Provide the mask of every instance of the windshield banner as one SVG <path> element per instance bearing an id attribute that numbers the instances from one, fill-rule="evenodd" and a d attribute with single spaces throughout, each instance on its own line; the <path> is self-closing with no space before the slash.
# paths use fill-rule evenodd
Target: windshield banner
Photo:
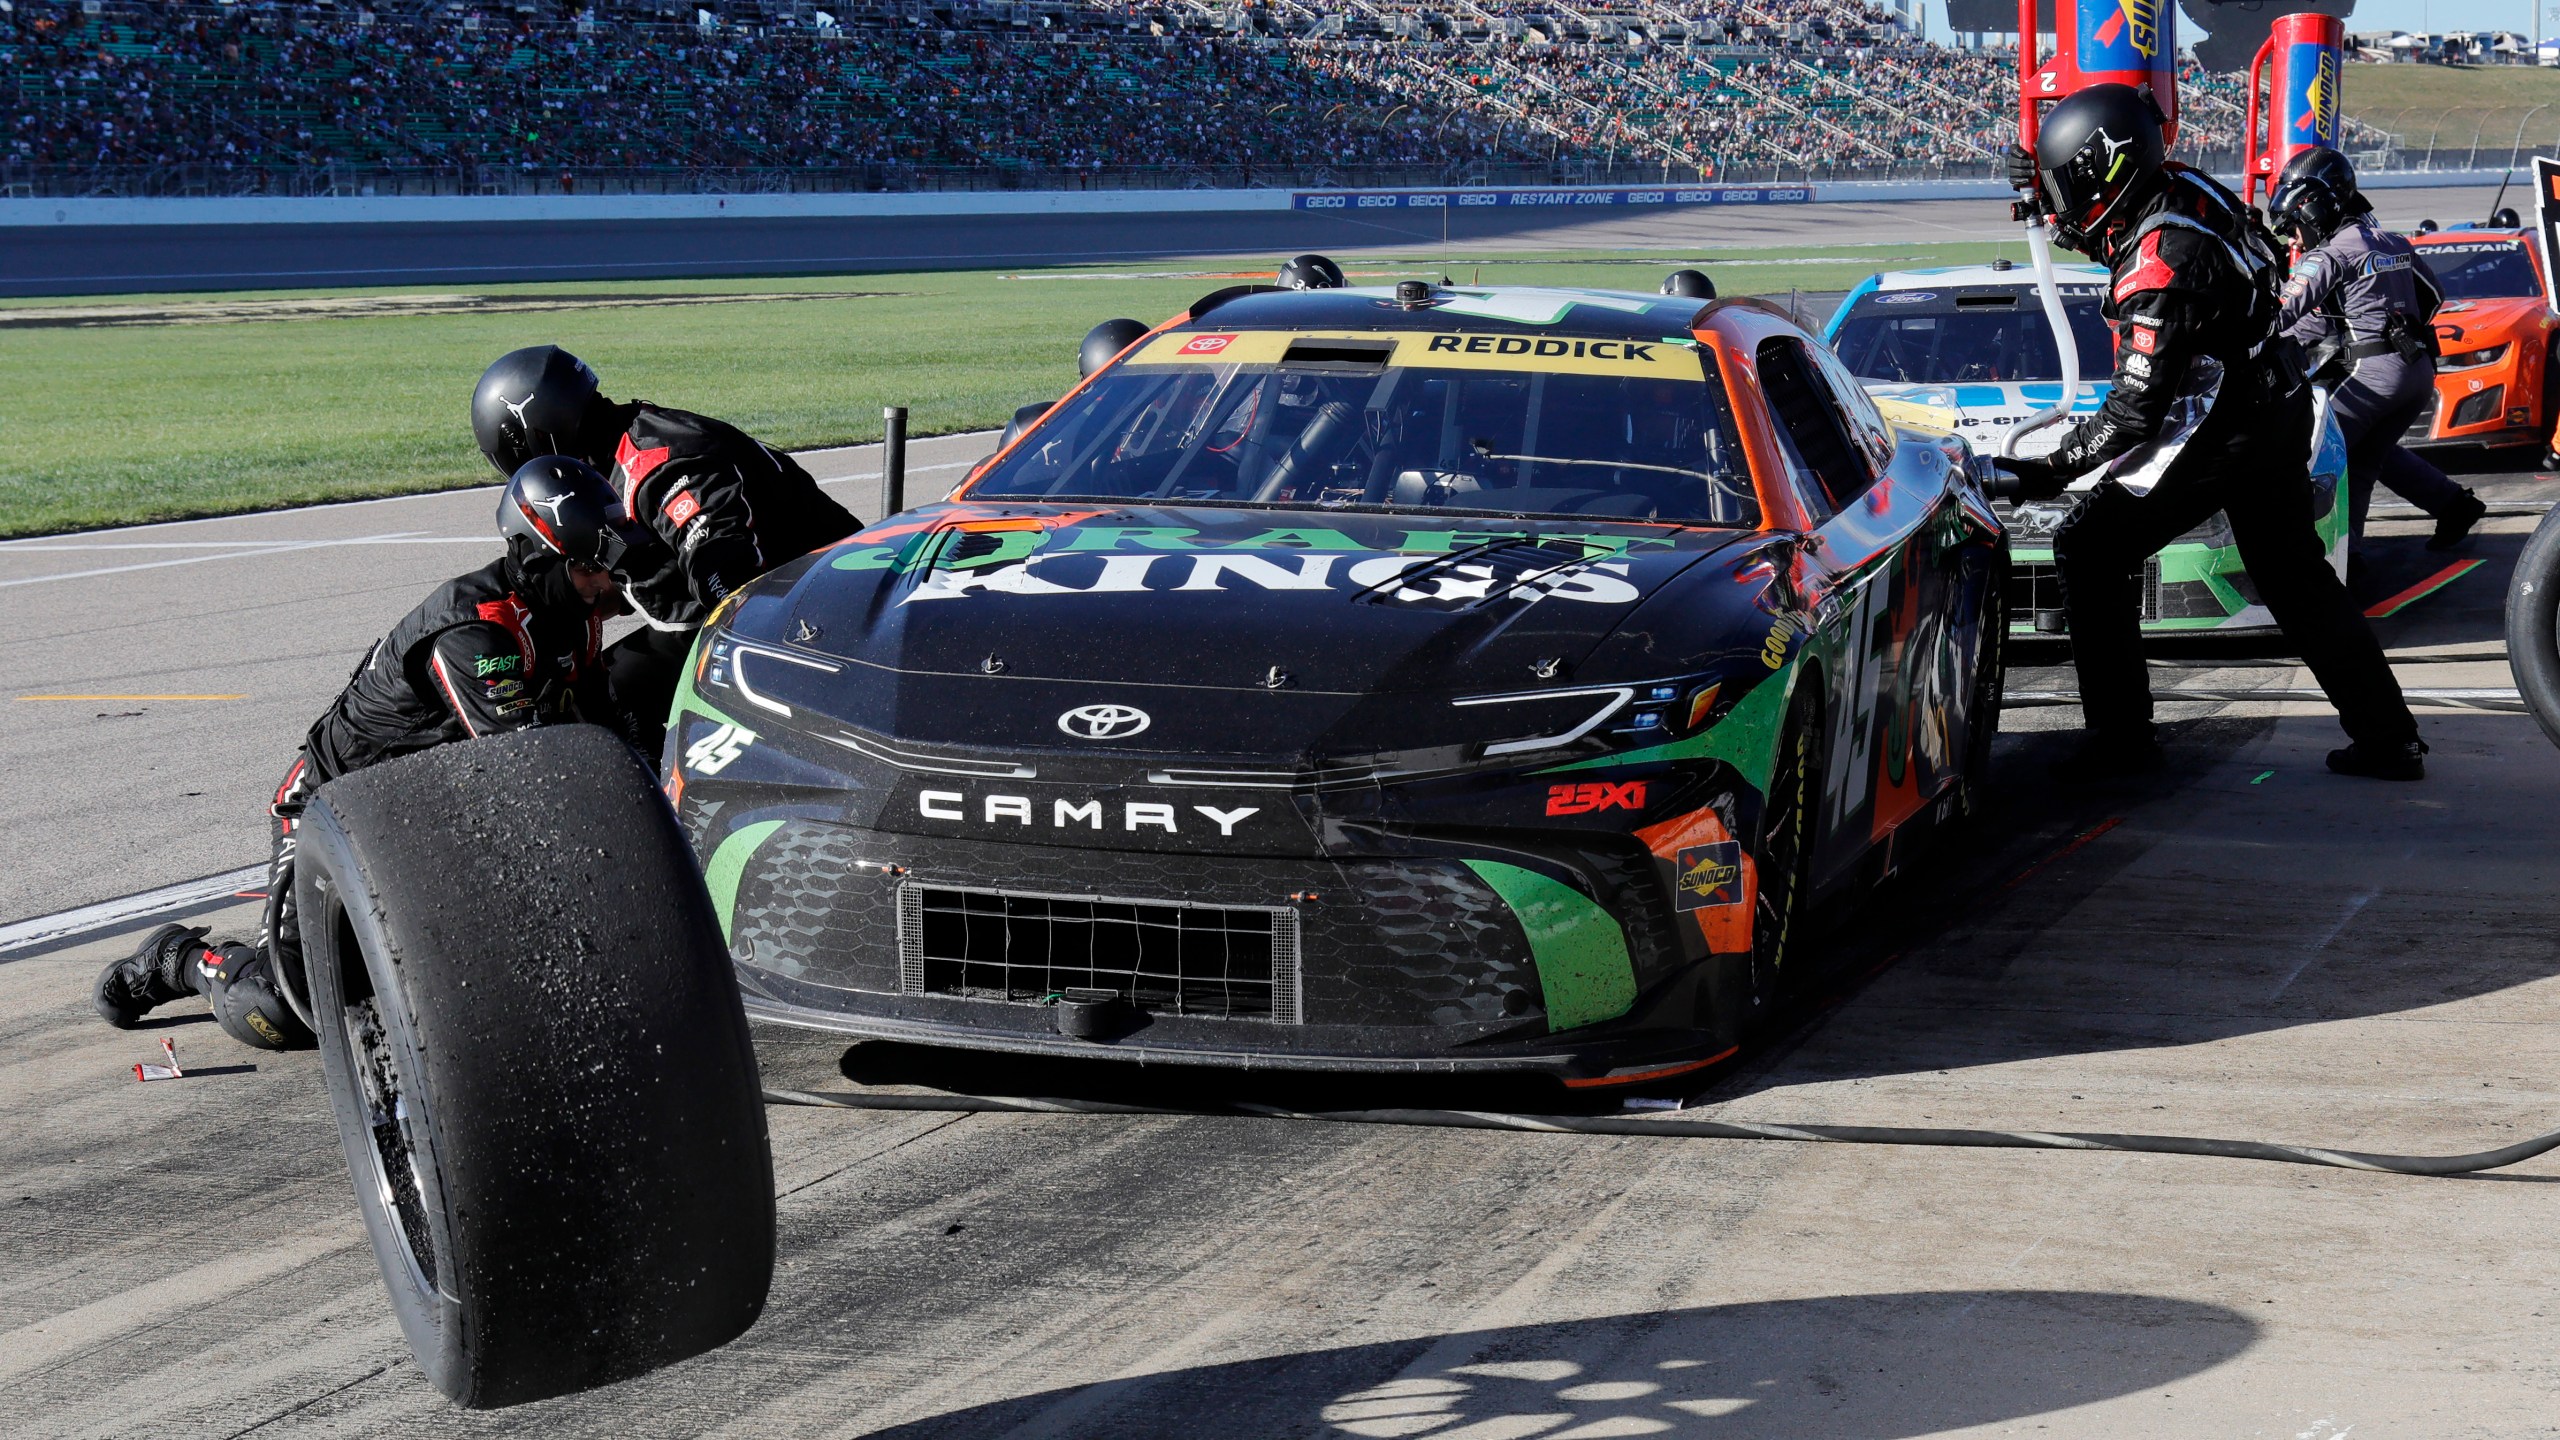
<path id="1" fill-rule="evenodd" d="M 1122 363 L 1131 367 L 1167 364 L 1268 365 L 1283 363 L 1300 342 L 1356 342 L 1377 345 L 1387 367 L 1522 371 L 1643 377 L 1695 381 L 1703 377 L 1694 341 L 1675 337 L 1651 340 L 1452 333 L 1330 333 L 1276 332 L 1178 332 L 1161 336 Z M 1341 352 L 1327 347 L 1316 363 L 1339 362 Z"/>

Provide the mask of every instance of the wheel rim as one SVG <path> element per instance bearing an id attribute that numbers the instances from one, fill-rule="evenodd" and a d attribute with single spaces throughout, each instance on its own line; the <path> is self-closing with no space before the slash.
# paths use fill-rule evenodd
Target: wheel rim
<path id="1" fill-rule="evenodd" d="M 410 1284 L 421 1294 L 434 1294 L 435 1253 L 414 1134 L 426 1128 L 423 1101 L 402 1084 L 390 1037 L 375 999 L 369 996 L 345 1004 L 340 1032 L 345 1056 L 365 1110 L 364 1123 L 369 1143 L 362 1146 L 363 1176 L 391 1224 Z"/>

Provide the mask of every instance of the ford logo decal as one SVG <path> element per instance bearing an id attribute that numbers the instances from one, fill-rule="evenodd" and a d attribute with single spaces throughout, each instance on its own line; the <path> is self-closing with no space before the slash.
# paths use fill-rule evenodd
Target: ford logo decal
<path id="1" fill-rule="evenodd" d="M 1152 719 L 1143 711 L 1130 706 L 1111 704 L 1096 704 L 1076 707 L 1059 716 L 1058 726 L 1064 733 L 1077 738 L 1097 740 L 1117 739 L 1136 735 L 1148 729 Z"/>

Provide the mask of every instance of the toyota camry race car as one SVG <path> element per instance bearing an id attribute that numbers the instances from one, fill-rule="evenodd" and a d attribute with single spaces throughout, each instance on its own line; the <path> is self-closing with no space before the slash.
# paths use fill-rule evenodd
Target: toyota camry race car
<path id="1" fill-rule="evenodd" d="M 1898 846 L 1962 812 L 1996 727 L 2005 541 L 1955 439 L 1894 426 L 1813 338 L 1760 302 L 1538 289 L 1442 289 L 1411 282 L 1393 289 L 1219 291 L 1127 348 L 940 502 L 890 519 L 740 591 L 705 628 L 677 703 L 666 785 L 701 860 L 752 1014 L 840 1032 L 993 1050 L 1071 1051 L 1234 1066 L 1532 1071 L 1587 1085 L 1654 1077 L 1728 1055 L 1794 973 L 1809 914 L 1889 870 Z"/>
<path id="2" fill-rule="evenodd" d="M 2555 423 L 2560 423 L 2560 318 L 2546 297 L 2536 238 L 2525 229 L 2458 226 L 2409 236 L 2446 297 L 2434 319 L 2440 348 L 2435 395 L 2411 428 L 2408 443 L 2414 446 L 2552 447 Z"/>
<path id="3" fill-rule="evenodd" d="M 1952 417 L 1952 428 L 1986 452 L 1997 452 L 2010 429 L 2055 404 L 2062 395 L 2060 357 L 2031 272 L 2002 261 L 1988 265 L 1891 272 L 1869 277 L 1846 296 L 1826 327 L 1825 338 L 1874 395 L 1937 409 Z M 2141 617 L 2146 633 L 2274 629 L 2273 615 L 2259 602 L 2226 522 L 2218 514 L 2145 562 Z M 2066 498 L 1999 506 L 2015 545 L 2008 611 L 2020 633 L 2065 630 L 2059 583 L 2052 563 L 2051 538 L 2076 501 Z M 2059 265 L 2064 305 L 2086 376 L 2071 404 L 2075 415 L 2099 410 L 2109 387 L 2114 341 L 2100 310 L 2107 276 L 2104 266 Z M 2347 562 L 2348 515 L 2341 498 L 2346 448 L 2320 391 L 2312 456 L 2316 528 L 2342 576 Z M 2018 453 L 2031 457 L 2051 452 L 2067 427 L 2058 421 L 2023 438 Z M 2099 481 L 2095 474 L 2074 483 L 2084 493 Z"/>

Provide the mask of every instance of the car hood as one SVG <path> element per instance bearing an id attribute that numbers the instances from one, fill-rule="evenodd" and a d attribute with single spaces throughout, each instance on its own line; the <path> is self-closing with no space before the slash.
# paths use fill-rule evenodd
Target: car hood
<path id="1" fill-rule="evenodd" d="M 2457 353 L 2511 340 L 2544 310 L 2542 302 L 2531 297 L 2447 301 L 2436 313 L 2434 320 L 2443 348 Z"/>
<path id="2" fill-rule="evenodd" d="M 1588 521 L 1173 507 L 1090 508 L 964 503 L 912 511 L 768 577 L 733 618 L 732 633 L 843 663 L 844 673 L 823 677 L 779 665 L 758 670 L 795 684 L 795 701 L 871 733 L 964 746 L 1058 746 L 1063 712 L 1083 704 L 1132 704 L 1148 711 L 1158 732 L 1129 748 L 1276 757 L 1424 742 L 1437 722 L 1400 723 L 1419 696 L 1547 689 L 1628 677 L 1584 674 L 1584 661 L 1647 600 L 1703 559 L 1750 533 Z"/>
<path id="3" fill-rule="evenodd" d="M 1916 384 L 1870 381 L 1864 384 L 1870 395 L 1954 412 L 1957 431 L 1981 453 L 1997 454 L 2009 429 L 2056 403 L 2062 395 L 2061 382 L 1967 382 L 1947 384 Z M 2020 454 L 2031 457 L 2042 455 L 2057 447 L 2067 427 L 2057 423 L 2033 433 L 2021 443 Z M 2073 408 L 2074 415 L 2095 412 L 2102 404 L 2111 384 L 2108 380 L 2082 381 Z M 2083 357 L 2084 366 L 2094 363 L 2090 357 Z"/>

